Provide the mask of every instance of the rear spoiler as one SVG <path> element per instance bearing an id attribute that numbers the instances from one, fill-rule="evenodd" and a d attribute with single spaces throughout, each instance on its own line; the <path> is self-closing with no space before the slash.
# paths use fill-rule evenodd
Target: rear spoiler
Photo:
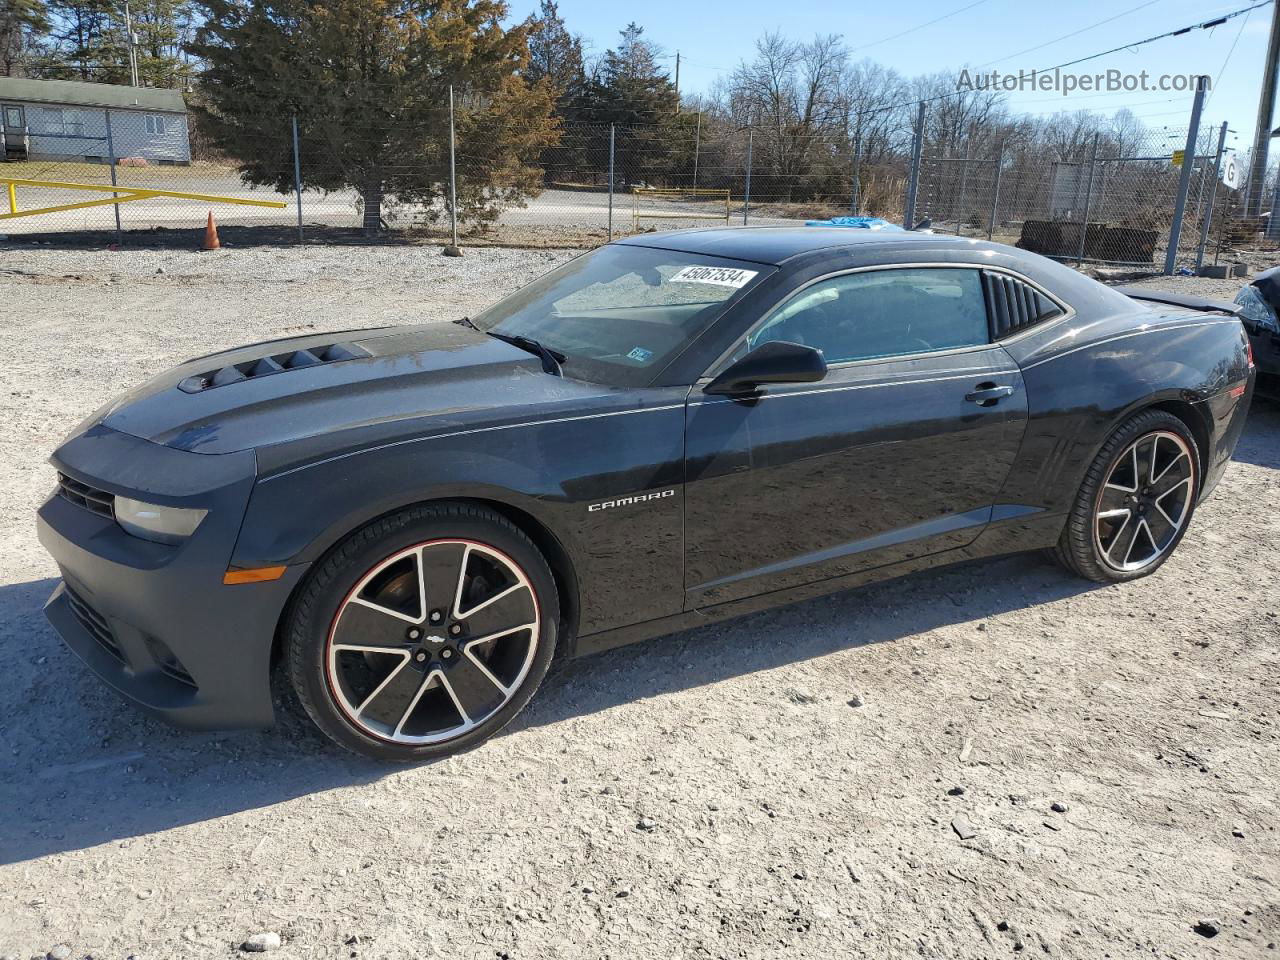
<path id="1" fill-rule="evenodd" d="M 1129 286 L 1119 286 L 1112 289 L 1134 300 L 1167 305 L 1203 312 L 1220 312 L 1235 316 L 1240 315 L 1242 309 L 1240 305 L 1231 302 L 1202 297 L 1152 290 L 1143 287 Z"/>

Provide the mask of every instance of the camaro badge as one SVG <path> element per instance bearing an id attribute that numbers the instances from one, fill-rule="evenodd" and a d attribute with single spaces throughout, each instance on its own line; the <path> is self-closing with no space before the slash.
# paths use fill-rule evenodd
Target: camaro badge
<path id="1" fill-rule="evenodd" d="M 673 488 L 663 491 L 624 497 L 592 504 L 588 508 L 589 512 L 593 512 L 666 498 L 674 496 L 676 490 Z"/>

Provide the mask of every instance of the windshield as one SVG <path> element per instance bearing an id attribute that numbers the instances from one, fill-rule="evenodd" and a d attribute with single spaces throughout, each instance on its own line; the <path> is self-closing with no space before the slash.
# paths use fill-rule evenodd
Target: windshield
<path id="1" fill-rule="evenodd" d="M 699 333 L 773 268 L 753 263 L 629 245 L 609 245 L 570 261 L 495 305 L 474 320 L 479 329 L 497 334 L 531 338 L 566 357 L 563 367 L 568 376 L 621 386 L 644 386 Z"/>

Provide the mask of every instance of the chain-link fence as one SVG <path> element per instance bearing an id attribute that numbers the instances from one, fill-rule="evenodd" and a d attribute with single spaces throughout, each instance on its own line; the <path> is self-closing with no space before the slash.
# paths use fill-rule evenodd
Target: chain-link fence
<path id="1" fill-rule="evenodd" d="M 447 104 L 411 124 L 354 135 L 340 123 L 295 125 L 292 117 L 259 118 L 234 156 L 211 145 L 194 117 L 127 110 L 30 111 L 30 156 L 0 165 L 0 184 L 11 183 L 9 212 L 39 214 L 5 218 L 0 231 L 12 235 L 89 232 L 124 239 L 133 232 L 201 229 L 210 209 L 221 225 L 257 229 L 269 238 L 296 239 L 385 236 L 442 240 L 450 236 L 455 213 L 461 243 L 587 246 L 635 232 L 721 224 L 795 224 L 855 214 L 877 216 L 896 223 L 927 221 L 934 231 L 993 238 L 1063 260 L 1162 268 L 1181 196 L 1183 210 L 1174 263 L 1183 266 L 1280 248 L 1280 222 L 1241 216 L 1243 190 L 1223 183 L 1220 126 L 1200 123 L 1192 157 L 1184 157 L 1187 129 L 1095 131 L 1061 144 L 1005 132 L 944 137 L 918 122 L 867 147 L 855 132 L 809 134 L 793 127 L 734 126 L 699 113 L 679 114 L 669 122 L 642 126 L 511 120 L 473 109 L 460 116 L 452 139 Z"/>

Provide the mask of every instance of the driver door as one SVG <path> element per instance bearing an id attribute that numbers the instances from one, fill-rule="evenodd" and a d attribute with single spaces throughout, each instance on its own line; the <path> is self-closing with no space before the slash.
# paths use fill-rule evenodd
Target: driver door
<path id="1" fill-rule="evenodd" d="M 963 546 L 983 531 L 1020 443 L 1028 411 L 1020 369 L 1000 346 L 991 342 L 979 270 L 966 267 L 897 267 L 847 273 L 813 282 L 775 309 L 712 374 L 768 339 L 801 342 L 824 351 L 829 374 L 819 383 L 767 386 L 746 399 L 707 395 L 694 387 L 686 409 L 686 608 L 696 608 L 793 587 Z"/>

